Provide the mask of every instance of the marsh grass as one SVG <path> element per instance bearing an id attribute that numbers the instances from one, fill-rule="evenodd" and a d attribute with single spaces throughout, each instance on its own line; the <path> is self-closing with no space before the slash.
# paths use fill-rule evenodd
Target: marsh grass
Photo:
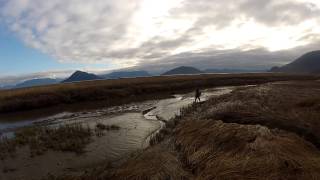
<path id="1" fill-rule="evenodd" d="M 9 139 L 6 137 L 0 137 L 0 160 L 3 160 L 8 157 L 14 157 L 15 154 L 14 153 L 16 150 L 17 144 L 13 141 Z"/>
<path id="2" fill-rule="evenodd" d="M 186 179 L 204 180 L 211 179 L 264 180 L 283 179 L 316 180 L 320 179 L 320 152 L 317 147 L 319 126 L 319 112 L 316 108 L 318 104 L 319 91 L 320 87 L 319 82 L 305 81 L 307 82 L 292 82 L 269 84 L 236 90 L 230 94 L 214 98 L 202 104 L 194 104 L 182 111 L 181 116 L 177 117 L 173 121 L 169 121 L 155 139 L 151 146 L 138 155 L 130 158 L 124 163 L 116 167 L 101 169 L 97 171 L 91 171 L 82 176 L 70 177 L 70 179 L 117 179 L 147 180 Z"/>
<path id="3" fill-rule="evenodd" d="M 47 150 L 62 151 L 73 152 L 78 153 L 82 153 L 85 147 L 91 140 L 92 131 L 89 127 L 85 127 L 80 124 L 71 124 L 69 125 L 64 125 L 57 127 L 28 127 L 20 129 L 16 132 L 14 137 L 10 139 L 6 138 L 2 138 L 0 141 L 0 151 L 1 149 L 0 157 L 5 158 L 10 155 L 12 156 L 18 147 L 24 146 L 28 146 L 30 150 L 30 155 L 31 157 L 44 154 Z"/>
<path id="4" fill-rule="evenodd" d="M 161 128 L 158 132 L 153 135 L 152 136 L 149 141 L 149 145 L 153 146 L 154 145 L 158 144 L 164 140 L 166 138 L 170 137 L 172 134 L 174 129 L 178 123 L 178 122 L 181 118 L 181 115 L 177 115 L 176 116 L 168 121 L 160 118 L 162 117 L 157 117 L 158 120 L 164 122 L 164 127 Z M 187 109 L 187 107 L 183 107 L 185 108 L 180 109 L 181 114 Z"/>
<path id="5" fill-rule="evenodd" d="M 183 169 L 182 165 L 179 161 L 175 152 L 156 146 L 151 150 L 147 150 L 141 155 L 135 158 L 131 159 L 122 166 L 114 171 L 110 171 L 105 177 L 111 179 L 152 179 L 156 180 L 169 179 L 190 179 L 190 174 Z M 149 163 L 143 163 L 147 161 Z"/>
<path id="6" fill-rule="evenodd" d="M 199 116 L 203 119 L 216 119 L 221 120 L 227 123 L 254 124 L 258 124 L 266 126 L 270 128 L 277 128 L 292 132 L 297 134 L 309 141 L 320 148 L 320 135 L 319 131 L 320 125 L 320 113 L 319 109 L 320 103 L 320 91 L 319 93 L 320 84 L 315 82 L 305 81 L 307 82 L 284 83 L 280 84 L 270 84 L 258 86 L 254 88 L 244 89 L 237 90 L 231 94 L 212 99 L 206 103 L 204 105 L 194 116 Z"/>
<path id="7" fill-rule="evenodd" d="M 110 125 L 106 125 L 101 123 L 97 123 L 96 126 L 97 129 L 110 131 L 111 130 L 118 130 L 121 128 L 117 125 L 113 125 L 115 124 Z"/>
<path id="8" fill-rule="evenodd" d="M 120 130 L 120 126 L 112 124 L 113 125 L 106 125 L 102 123 L 97 123 L 95 127 L 95 133 L 97 137 L 101 137 L 101 136 L 105 135 L 105 131 L 115 131 Z"/>
<path id="9" fill-rule="evenodd" d="M 313 97 L 311 98 L 311 97 L 303 100 L 299 100 L 301 101 L 297 103 L 298 108 L 299 107 L 306 108 L 312 108 L 318 110 L 320 110 L 320 98 L 318 97 Z"/>
<path id="10" fill-rule="evenodd" d="M 168 138 L 173 135 L 173 132 L 175 128 L 179 122 L 180 121 L 187 116 L 190 116 L 187 114 L 195 112 L 201 105 L 201 103 L 192 103 L 192 104 L 185 107 L 182 107 L 180 110 L 180 115 L 174 115 L 176 116 L 168 121 L 166 121 L 164 120 L 159 117 L 157 117 L 159 121 L 165 122 L 165 125 L 155 134 L 151 137 L 149 143 L 151 146 L 156 145 L 160 143 L 165 139 Z"/>
<path id="11" fill-rule="evenodd" d="M 193 90 L 196 88 L 204 88 L 211 87 L 235 85 L 258 84 L 275 81 L 282 81 L 295 79 L 300 80 L 314 79 L 318 78 L 317 76 L 295 75 L 263 73 L 258 74 L 233 74 L 225 75 L 211 74 L 180 76 L 165 76 L 142 78 L 134 78 L 114 80 L 106 80 L 90 81 L 74 83 L 69 83 L 53 85 L 10 90 L 0 90 L 0 113 L 5 113 L 23 111 L 55 106 L 65 104 L 73 104 L 96 101 L 103 101 L 103 105 L 107 106 L 116 105 L 150 99 L 157 99 L 170 96 L 172 92 L 183 92 Z"/>
<path id="12" fill-rule="evenodd" d="M 178 125 L 174 137 L 174 144 L 177 150 L 180 154 L 181 160 L 190 171 L 199 179 L 318 179 L 320 176 L 320 153 L 313 145 L 294 134 L 279 130 L 273 130 L 263 126 L 257 125 L 243 125 L 232 123 L 223 123 L 222 121 L 210 120 L 200 120 L 196 121 L 185 121 Z"/>
<path id="13" fill-rule="evenodd" d="M 309 142 L 310 132 L 316 135 L 319 123 L 319 112 L 314 108 L 318 103 L 312 97 L 319 97 L 319 84 L 312 82 L 293 82 L 262 85 L 262 86 L 239 89 L 230 94 L 215 98 L 201 104 L 194 104 L 184 109 L 179 117 L 175 117 L 176 121 L 166 125 L 151 142 L 151 147 L 117 168 L 107 170 L 96 175 L 105 173 L 105 179 L 133 179 L 137 180 L 150 179 L 195 179 L 199 180 L 212 179 L 251 179 L 256 180 L 261 179 L 265 180 L 278 179 L 292 179 L 313 180 L 320 179 L 320 151 L 316 148 L 317 136 Z M 161 165 L 165 162 L 171 162 L 172 164 Z"/>

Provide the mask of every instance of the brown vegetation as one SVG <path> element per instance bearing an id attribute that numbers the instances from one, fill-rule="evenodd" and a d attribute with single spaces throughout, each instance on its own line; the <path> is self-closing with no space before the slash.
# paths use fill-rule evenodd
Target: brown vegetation
<path id="1" fill-rule="evenodd" d="M 147 150 L 141 155 L 131 159 L 122 166 L 118 168 L 114 169 L 107 169 L 106 174 L 101 174 L 101 179 L 146 179 L 151 176 L 153 180 L 170 179 L 188 179 L 192 176 L 182 168 L 183 164 L 179 162 L 176 152 L 166 149 L 160 146 L 154 146 L 151 150 Z M 91 175 L 92 178 L 95 175 Z"/>
<path id="2" fill-rule="evenodd" d="M 286 82 L 273 84 L 269 84 L 247 89 L 240 89 L 229 95 L 222 96 L 211 100 L 202 107 L 199 111 L 205 110 L 206 113 L 197 113 L 203 119 L 218 119 L 228 123 L 233 122 L 243 124 L 260 124 L 272 128 L 277 128 L 296 133 L 320 148 L 320 121 L 319 123 L 320 115 L 319 107 L 320 103 L 320 83 L 318 82 L 307 81 L 305 82 Z"/>
<path id="3" fill-rule="evenodd" d="M 103 101 L 103 105 L 115 105 L 137 101 L 167 97 L 173 92 L 186 91 L 192 90 L 197 87 L 198 88 L 233 85 L 257 84 L 275 81 L 286 80 L 299 80 L 314 79 L 318 77 L 314 76 L 310 76 L 262 73 L 260 74 L 244 74 L 216 75 L 210 74 L 182 76 L 164 76 L 143 78 L 139 78 L 112 80 L 103 80 L 61 84 L 12 90 L 0 90 L 0 113 L 13 112 L 36 109 L 64 104 L 75 104 L 81 102 Z"/>
<path id="4" fill-rule="evenodd" d="M 177 117 L 155 136 L 151 147 L 123 164 L 115 168 L 101 168 L 91 171 L 80 177 L 70 177 L 66 179 L 132 179 L 136 180 L 149 179 L 196 179 L 200 180 L 209 179 L 237 179 L 241 180 L 250 179 L 263 179 L 267 180 L 280 179 L 292 179 L 313 180 L 320 179 L 320 152 L 317 147 L 319 123 L 319 98 L 313 97 L 320 97 L 320 82 L 312 81 L 305 82 L 288 82 L 268 84 L 236 90 L 231 94 L 212 99 L 202 104 L 195 104 L 184 110 L 181 117 Z"/>
<path id="5" fill-rule="evenodd" d="M 104 131 L 119 130 L 120 128 L 119 126 L 115 125 L 106 125 L 101 123 L 97 123 L 95 127 L 95 134 L 97 137 L 101 137 L 101 136 L 105 135 Z"/>
<path id="6" fill-rule="evenodd" d="M 242 125 L 211 120 L 200 120 L 196 121 L 185 121 L 178 126 L 174 138 L 174 143 L 177 150 L 181 155 L 181 160 L 195 176 L 195 179 L 275 179 L 318 179 L 320 176 L 320 153 L 314 146 L 293 134 L 274 129 L 269 129 L 263 126 L 257 125 Z"/>
<path id="7" fill-rule="evenodd" d="M 14 137 L 10 139 L 6 138 L 2 138 L 0 141 L 0 158 L 3 159 L 9 156 L 14 156 L 14 153 L 17 147 L 22 146 L 28 146 L 30 149 L 30 156 L 40 155 L 49 149 L 57 151 L 66 151 L 78 153 L 82 153 L 84 148 L 90 141 L 92 132 L 89 127 L 84 127 L 80 124 L 74 124 L 70 125 L 66 125 L 54 128 L 52 127 L 31 127 L 23 128 L 15 133 Z"/>
<path id="8" fill-rule="evenodd" d="M 101 123 L 97 123 L 96 125 L 96 129 L 97 128 L 101 130 L 108 130 L 106 131 L 113 130 L 118 130 L 121 128 L 119 126 L 115 125 L 106 125 Z"/>
<path id="9" fill-rule="evenodd" d="M 16 143 L 13 141 L 12 141 L 6 137 L 1 137 L 0 140 L 0 160 L 2 160 L 8 157 L 14 157 L 14 153 L 16 150 Z"/>

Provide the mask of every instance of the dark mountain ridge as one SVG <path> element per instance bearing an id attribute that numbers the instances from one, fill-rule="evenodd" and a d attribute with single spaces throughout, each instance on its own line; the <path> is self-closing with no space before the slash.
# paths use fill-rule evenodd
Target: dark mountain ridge
<path id="1" fill-rule="evenodd" d="M 77 71 L 75 72 L 68 78 L 63 81 L 62 82 L 62 83 L 73 82 L 85 81 L 92 80 L 96 80 L 103 79 L 103 78 L 98 76 L 94 74 L 81 71 Z"/>
<path id="2" fill-rule="evenodd" d="M 146 77 L 151 76 L 147 71 L 116 71 L 108 74 L 102 75 L 100 76 L 107 79 L 112 79 L 125 78 L 142 77 Z"/>
<path id="3" fill-rule="evenodd" d="M 206 73 L 249 73 L 264 72 L 269 71 L 265 69 L 266 70 L 256 69 L 231 69 L 225 68 L 223 69 L 207 69 L 203 71 Z"/>
<path id="4" fill-rule="evenodd" d="M 185 66 L 180 66 L 182 67 L 178 67 L 168 71 L 162 74 L 163 75 L 177 75 L 181 74 L 179 75 L 186 74 L 199 74 L 204 73 L 198 69 L 197 69 L 193 67 Z"/>
<path id="5" fill-rule="evenodd" d="M 296 73 L 312 73 L 312 74 L 316 73 L 320 73 L 320 50 L 316 51 L 309 52 L 303 55 L 294 61 L 284 66 L 280 67 L 275 67 L 271 68 L 270 72 L 277 72 Z"/>

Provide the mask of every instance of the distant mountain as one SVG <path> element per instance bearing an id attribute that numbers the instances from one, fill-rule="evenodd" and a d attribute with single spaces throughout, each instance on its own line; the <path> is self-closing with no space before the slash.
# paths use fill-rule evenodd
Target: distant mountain
<path id="1" fill-rule="evenodd" d="M 166 72 L 161 75 L 172 75 L 187 74 L 199 74 L 203 73 L 203 72 L 193 67 L 183 66 L 181 66 Z"/>
<path id="2" fill-rule="evenodd" d="M 258 70 L 242 69 L 207 69 L 203 72 L 210 73 L 244 73 L 259 72 L 265 72 L 268 70 Z"/>
<path id="3" fill-rule="evenodd" d="M 90 80 L 94 80 L 103 79 L 103 78 L 98 76 L 94 74 L 89 73 L 81 71 L 77 71 L 75 72 L 68 78 L 63 81 L 62 82 L 62 83 L 71 82 L 85 81 Z"/>
<path id="4" fill-rule="evenodd" d="M 42 78 L 38 79 L 34 79 L 25 81 L 16 85 L 10 88 L 22 88 L 36 86 L 47 85 L 59 83 L 59 80 L 57 79 L 45 78 Z"/>
<path id="5" fill-rule="evenodd" d="M 0 90 L 4 90 L 11 89 L 15 88 L 15 85 L 2 85 L 0 88 Z"/>
<path id="6" fill-rule="evenodd" d="M 121 71 L 117 72 L 114 72 L 100 76 L 107 79 L 114 79 L 123 78 L 140 77 L 146 77 L 151 76 L 148 72 L 144 71 Z"/>
<path id="7" fill-rule="evenodd" d="M 271 68 L 270 72 L 277 72 L 296 73 L 320 73 L 320 50 L 318 51 L 313 51 L 305 54 L 300 57 L 294 61 L 293 62 L 281 67 L 275 67 Z"/>

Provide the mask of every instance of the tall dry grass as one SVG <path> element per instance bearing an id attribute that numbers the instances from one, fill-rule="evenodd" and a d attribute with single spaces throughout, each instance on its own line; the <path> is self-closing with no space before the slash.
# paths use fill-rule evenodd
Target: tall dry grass
<path id="1" fill-rule="evenodd" d="M 296 133 L 320 148 L 320 135 L 319 131 L 320 127 L 320 110 L 319 112 L 320 96 L 320 83 L 316 81 L 307 81 L 305 82 L 292 82 L 262 85 L 254 88 L 244 89 L 240 89 L 232 93 L 232 94 L 212 99 L 205 104 L 199 111 L 197 115 L 204 119 L 217 119 L 222 120 L 225 122 L 231 122 L 243 124 L 260 124 L 272 128 L 277 128 Z"/>
<path id="2" fill-rule="evenodd" d="M 178 76 L 164 76 L 143 78 L 139 78 L 112 80 L 102 80 L 73 83 L 59 84 L 55 85 L 9 90 L 0 90 L 0 113 L 13 112 L 36 109 L 64 104 L 74 104 L 82 102 L 104 101 L 103 105 L 114 105 L 155 98 L 168 97 L 172 92 L 187 91 L 193 90 L 196 88 L 200 88 L 231 85 L 257 84 L 275 81 L 297 79 L 302 80 L 319 78 L 315 76 L 278 74 L 264 73 L 259 74 L 241 74 L 219 75 L 206 74 L 202 75 Z"/>
<path id="3" fill-rule="evenodd" d="M 181 160 L 190 170 L 195 175 L 195 179 L 259 179 L 269 180 L 274 179 L 320 179 L 320 152 L 311 144 L 294 134 L 258 125 L 242 125 L 231 123 L 223 123 L 222 121 L 208 120 L 200 120 L 198 121 L 185 121 L 178 125 L 174 139 L 174 143 L 178 152 L 182 153 Z"/>
<path id="4" fill-rule="evenodd" d="M 174 123 L 169 124 L 165 131 L 160 133 L 160 138 L 155 140 L 151 147 L 119 166 L 90 171 L 83 176 L 67 177 L 67 179 L 120 179 L 151 180 L 155 179 L 164 180 L 170 179 L 225 180 L 261 180 L 272 180 L 276 179 L 287 180 L 315 180 L 320 179 L 320 151 L 317 147 L 319 126 L 319 107 L 318 98 L 320 94 L 320 81 L 306 81 L 304 82 L 286 82 L 269 84 L 246 88 L 240 88 L 230 94 L 215 98 L 201 104 L 195 104 L 183 110 L 182 116 L 175 119 Z M 310 132 L 314 135 L 314 139 L 310 138 Z"/>
<path id="5" fill-rule="evenodd" d="M 84 149 L 87 144 L 91 142 L 92 130 L 88 127 L 86 127 L 80 124 L 72 124 L 68 125 L 64 125 L 57 127 L 29 127 L 23 128 L 15 132 L 15 136 L 9 139 L 7 138 L 0 138 L 0 159 L 4 159 L 9 157 L 13 157 L 17 148 L 23 146 L 28 146 L 30 150 L 30 155 L 31 157 L 44 154 L 47 150 L 64 151 L 79 153 L 83 153 Z"/>
<path id="6" fill-rule="evenodd" d="M 179 161 L 175 152 L 161 147 L 160 146 L 156 146 L 150 150 L 146 150 L 143 154 L 131 159 L 122 166 L 118 168 L 111 170 L 107 171 L 108 173 L 102 178 L 111 179 L 129 179 L 134 180 L 151 179 L 155 180 L 172 179 L 178 179 L 180 180 L 189 179 L 193 176 L 189 173 L 183 169 L 183 164 Z"/>

